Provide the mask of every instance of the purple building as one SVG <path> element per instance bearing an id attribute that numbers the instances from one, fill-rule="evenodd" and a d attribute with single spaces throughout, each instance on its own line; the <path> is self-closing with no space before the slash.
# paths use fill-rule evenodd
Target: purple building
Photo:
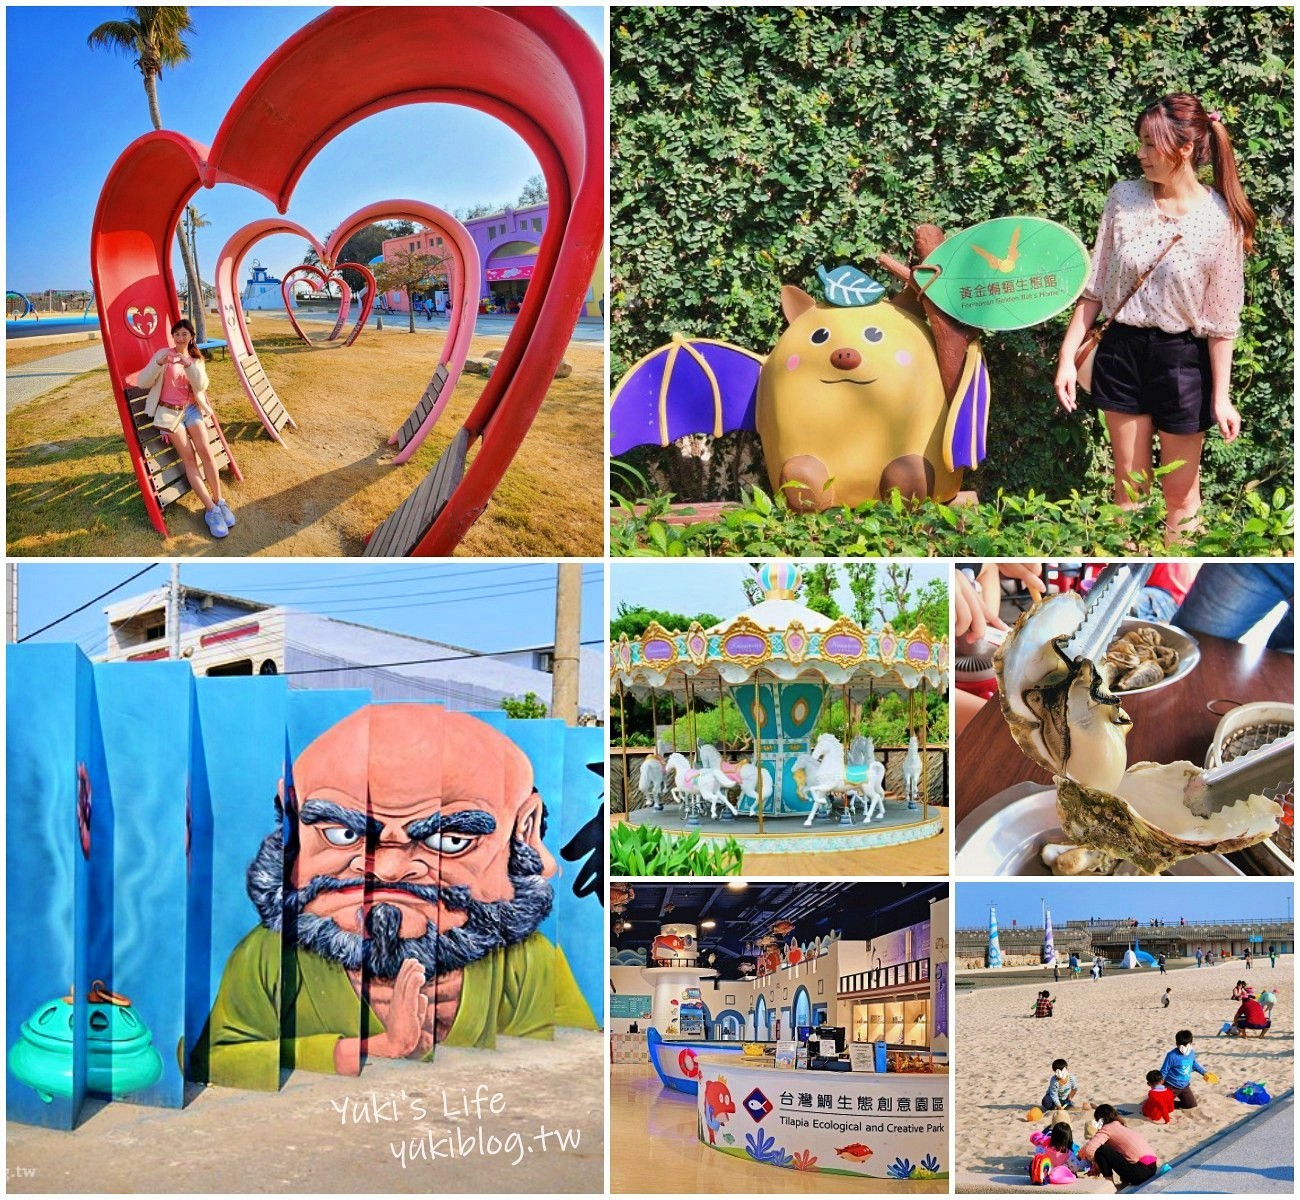
<path id="1" fill-rule="evenodd" d="M 480 311 L 516 311 L 525 294 L 533 272 L 548 216 L 548 205 L 544 203 L 526 208 L 509 208 L 501 212 L 467 220 L 465 225 L 478 250 L 481 266 L 478 293 Z M 385 240 L 382 244 L 383 255 L 413 252 L 435 254 L 445 254 L 444 240 L 422 228 L 413 234 Z M 603 310 L 603 254 L 584 306 L 584 316 L 600 317 Z M 406 312 L 406 296 L 399 292 L 388 293 L 388 300 L 392 310 Z"/>

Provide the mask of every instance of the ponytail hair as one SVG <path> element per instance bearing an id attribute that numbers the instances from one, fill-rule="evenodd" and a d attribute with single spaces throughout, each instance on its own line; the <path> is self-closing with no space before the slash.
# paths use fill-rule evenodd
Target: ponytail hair
<path id="1" fill-rule="evenodd" d="M 1174 93 L 1164 97 L 1150 106 L 1138 117 L 1135 128 L 1140 138 L 1146 132 L 1159 154 L 1177 158 L 1182 146 L 1192 144 L 1191 165 L 1195 168 L 1211 165 L 1214 187 L 1225 200 L 1233 224 L 1242 238 L 1245 252 L 1253 251 L 1256 215 L 1241 186 L 1230 136 L 1219 113 L 1207 113 L 1198 97 L 1185 93 Z"/>

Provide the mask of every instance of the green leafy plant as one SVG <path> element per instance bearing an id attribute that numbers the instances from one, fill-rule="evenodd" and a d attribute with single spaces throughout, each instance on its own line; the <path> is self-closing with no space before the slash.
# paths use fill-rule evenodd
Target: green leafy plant
<path id="1" fill-rule="evenodd" d="M 1091 243 L 1110 187 L 1135 175 L 1133 119 L 1159 94 L 1191 88 L 1224 116 L 1247 193 L 1260 217 L 1256 251 L 1246 261 L 1246 305 L 1234 350 L 1233 393 L 1245 426 L 1231 446 L 1211 432 L 1203 452 L 1202 489 L 1208 501 L 1199 553 L 1288 553 L 1266 539 L 1290 505 L 1264 501 L 1276 487 L 1293 494 L 1293 9 L 1286 6 L 985 6 L 769 7 L 620 7 L 611 19 L 611 375 L 617 381 L 633 362 L 677 333 L 725 339 L 760 353 L 771 349 L 783 327 L 778 298 L 786 282 L 820 293 L 817 266 L 845 262 L 865 267 L 880 253 L 906 254 L 917 224 L 931 221 L 950 231 L 1018 211 L 1057 219 Z M 1131 540 L 1151 549 L 1148 514 L 1124 516 L 1110 503 L 1112 460 L 1102 420 L 1088 402 L 1067 416 L 1052 396 L 1056 355 L 1068 313 L 1041 327 L 983 337 L 993 390 L 987 461 L 966 479 L 987 503 L 956 517 L 962 537 L 932 508 L 892 514 L 886 509 L 794 525 L 749 493 L 741 510 L 689 534 L 667 524 L 661 496 L 636 513 L 621 508 L 611 537 L 614 554 L 767 553 L 951 553 L 954 546 L 1032 553 L 1096 546 L 1121 552 Z M 656 491 L 694 502 L 735 500 L 740 489 L 727 469 L 703 473 L 675 447 L 637 449 L 627 459 Z M 713 442 L 713 462 L 735 450 L 730 436 Z"/>
<path id="2" fill-rule="evenodd" d="M 733 837 L 718 845 L 703 843 L 698 832 L 678 837 L 656 827 L 620 822 L 613 825 L 610 832 L 610 873 L 614 876 L 684 876 L 707 877 L 733 876 L 741 873 L 744 851 Z"/>
<path id="3" fill-rule="evenodd" d="M 501 707 L 512 719 L 540 719 L 548 716 L 548 706 L 535 692 L 529 691 L 521 697 L 507 697 L 502 699 Z"/>
<path id="4" fill-rule="evenodd" d="M 1138 498 L 1133 508 L 1122 508 L 1111 500 L 1075 490 L 1055 500 L 1031 487 L 1023 496 L 999 490 L 994 500 L 972 505 L 946 506 L 936 502 L 904 503 L 896 491 L 890 500 L 808 514 L 798 513 L 756 488 L 743 491 L 740 502 L 714 520 L 674 525 L 663 520 L 673 497 L 657 496 L 630 510 L 611 530 L 611 553 L 616 556 L 798 556 L 1033 557 L 1076 554 L 1097 557 L 1190 555 L 1287 556 L 1294 554 L 1294 504 L 1288 491 L 1279 485 L 1269 492 L 1249 483 L 1235 495 L 1203 504 L 1199 529 L 1168 549 L 1164 543 L 1165 505 L 1158 489 Z M 688 507 L 678 515 L 690 518 Z"/>

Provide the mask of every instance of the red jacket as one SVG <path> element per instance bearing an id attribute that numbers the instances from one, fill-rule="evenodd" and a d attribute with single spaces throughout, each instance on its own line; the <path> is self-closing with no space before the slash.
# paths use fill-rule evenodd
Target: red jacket
<path id="1" fill-rule="evenodd" d="M 1168 1087 L 1162 1085 L 1149 1090 L 1147 1098 L 1142 1107 L 1142 1113 L 1149 1121 L 1169 1123 L 1175 1104 L 1175 1093 Z"/>

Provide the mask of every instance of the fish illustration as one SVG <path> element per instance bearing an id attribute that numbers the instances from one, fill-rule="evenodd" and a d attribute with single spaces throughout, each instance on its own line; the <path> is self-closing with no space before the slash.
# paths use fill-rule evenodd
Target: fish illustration
<path id="1" fill-rule="evenodd" d="M 869 1147 L 862 1143 L 853 1143 L 842 1148 L 837 1148 L 835 1152 L 838 1156 L 860 1164 L 866 1162 L 874 1153 Z"/>

